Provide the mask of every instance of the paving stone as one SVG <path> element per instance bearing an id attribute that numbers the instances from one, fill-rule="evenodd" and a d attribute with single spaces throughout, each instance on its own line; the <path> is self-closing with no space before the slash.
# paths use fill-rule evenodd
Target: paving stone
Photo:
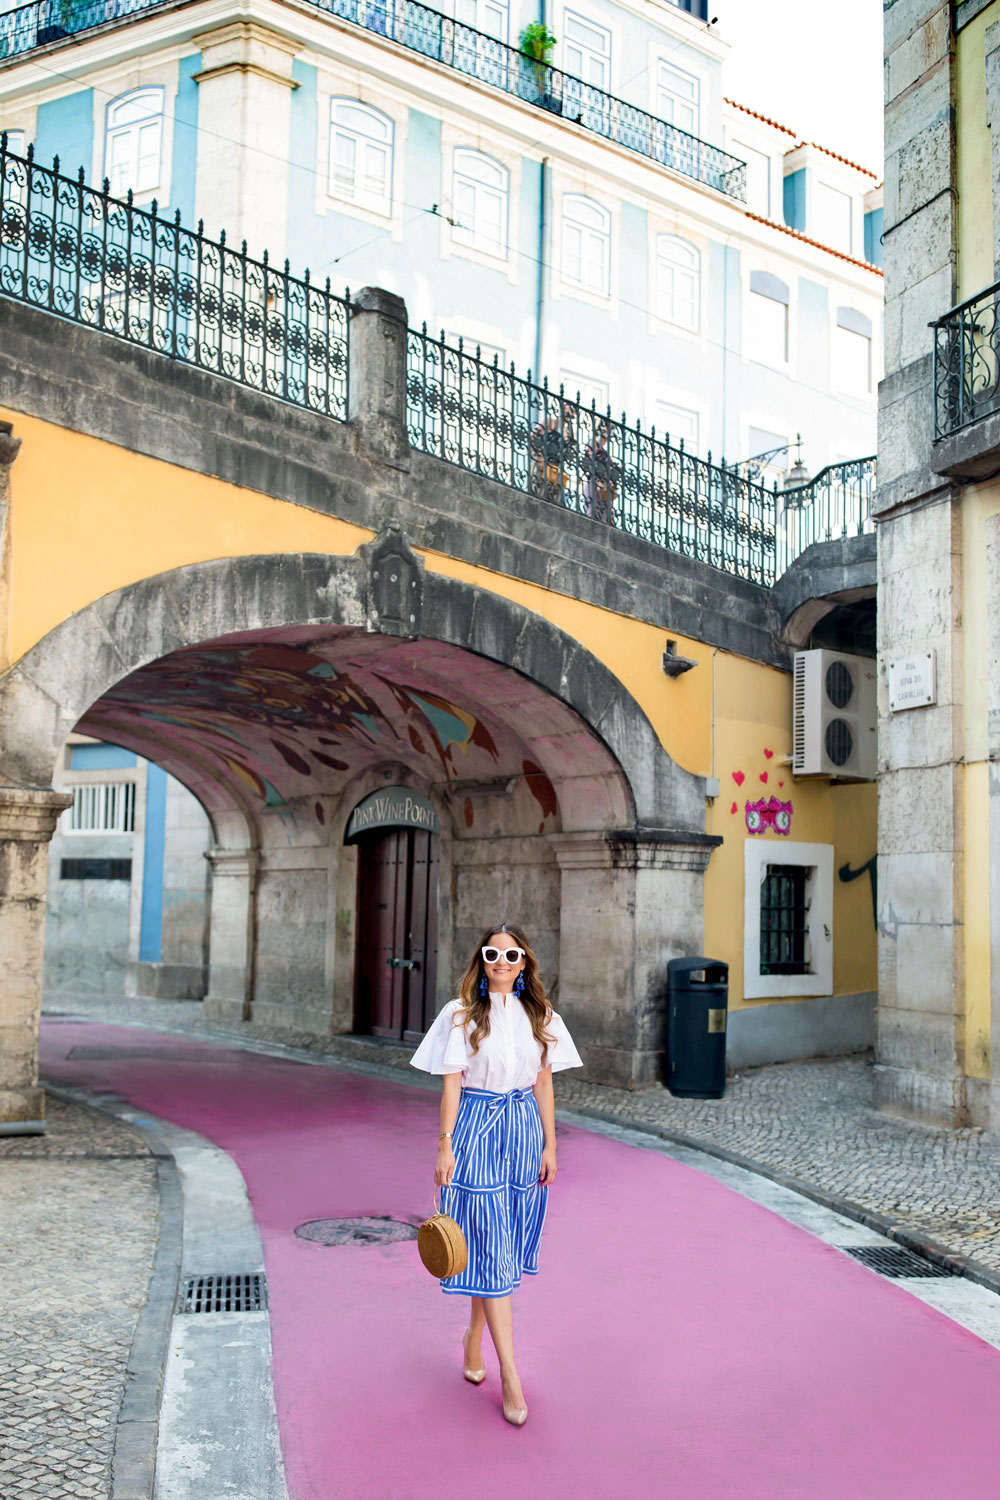
<path id="1" fill-rule="evenodd" d="M 145 1298 L 157 1233 L 158 1191 L 155 1165 L 139 1132 L 99 1113 L 48 1095 L 46 1136 L 0 1138 L 0 1304 L 6 1311 L 0 1323 L 0 1496 L 18 1500 L 81 1500 L 85 1496 L 108 1497 L 115 1425 L 123 1396 L 125 1372 L 137 1316 Z"/>

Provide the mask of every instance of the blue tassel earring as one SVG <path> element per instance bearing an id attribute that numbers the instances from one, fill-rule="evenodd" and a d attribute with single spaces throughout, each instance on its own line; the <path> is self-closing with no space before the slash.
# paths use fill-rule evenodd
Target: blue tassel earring
<path id="1" fill-rule="evenodd" d="M 513 993 L 520 998 L 523 995 L 525 987 L 524 982 L 524 976 L 523 971 L 518 975 L 513 988 Z"/>
<path id="2" fill-rule="evenodd" d="M 488 981 L 485 974 L 481 977 L 478 988 L 481 997 L 486 998 L 489 992 Z"/>

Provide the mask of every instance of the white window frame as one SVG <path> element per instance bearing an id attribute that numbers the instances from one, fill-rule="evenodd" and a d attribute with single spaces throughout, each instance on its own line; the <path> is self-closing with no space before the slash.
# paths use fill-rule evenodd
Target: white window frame
<path id="1" fill-rule="evenodd" d="M 677 447 L 683 437 L 685 452 L 699 455 L 700 445 L 702 413 L 667 397 L 656 397 L 654 403 L 654 417 L 653 424 L 658 438 L 669 438 L 672 447 Z M 689 440 L 689 431 L 679 431 L 677 423 L 670 420 L 672 413 L 681 418 L 690 418 L 693 422 L 693 440 Z"/>
<path id="2" fill-rule="evenodd" d="M 7 134 L 7 149 L 9 153 L 21 157 L 25 155 L 27 140 L 27 132 L 22 129 L 12 127 L 8 128 L 0 128 L 0 134 Z"/>
<path id="3" fill-rule="evenodd" d="M 495 158 L 468 147 L 456 147 L 453 154 L 452 179 L 452 240 L 454 244 L 503 261 L 508 261 L 510 202 L 510 173 L 507 167 Z M 500 236 L 493 241 L 484 230 L 482 206 L 493 200 L 501 206 L 497 218 Z M 464 212 L 463 201 L 468 202 L 470 194 L 472 202 L 470 222 L 464 224 L 459 216 Z M 495 179 L 491 182 L 483 179 L 489 175 Z"/>
<path id="4" fill-rule="evenodd" d="M 504 44 L 509 43 L 509 7 L 508 0 L 456 0 L 454 12 L 455 19 L 460 25 L 469 27 Z"/>
<path id="5" fill-rule="evenodd" d="M 782 998 L 832 995 L 834 954 L 833 881 L 834 848 L 832 844 L 797 842 L 787 842 L 781 837 L 766 835 L 747 835 L 745 843 L 745 909 L 743 993 L 745 999 Z M 760 924 L 761 888 L 769 865 L 799 865 L 811 870 L 806 887 L 809 901 L 808 936 L 809 973 L 766 976 L 760 973 Z"/>
<path id="6" fill-rule="evenodd" d="M 584 83 L 606 92 L 611 93 L 613 32 L 582 12 L 566 8 L 563 14 L 563 70 Z M 571 29 L 575 25 L 582 30 L 590 32 L 606 45 L 595 47 L 579 36 L 571 37 Z M 580 62 L 575 62 L 572 56 L 574 50 L 579 54 Z M 599 72 L 600 76 L 591 76 L 593 72 Z"/>
<path id="7" fill-rule="evenodd" d="M 164 86 L 147 84 L 118 96 L 107 104 L 105 115 L 103 176 L 109 180 L 111 196 L 124 197 L 131 188 L 134 198 L 144 198 L 159 191 L 163 180 L 164 160 Z M 139 180 L 139 170 L 141 162 L 152 157 L 152 149 L 141 157 L 139 152 L 144 132 L 154 130 L 156 162 L 155 174 L 150 174 L 149 180 Z M 132 148 L 125 166 L 125 175 L 121 176 L 122 163 L 115 164 L 113 158 L 118 142 L 124 142 Z M 147 100 L 150 105 L 145 113 L 117 124 L 115 118 Z"/>
<path id="8" fill-rule="evenodd" d="M 606 417 L 610 403 L 610 385 L 608 381 L 597 377 L 585 374 L 582 370 L 562 367 L 559 374 L 559 381 L 566 399 L 576 401 L 579 393 L 579 405 L 585 410 L 593 409 L 601 416 Z"/>
<path id="9" fill-rule="evenodd" d="M 701 81 L 698 75 L 677 67 L 673 62 L 661 57 L 657 59 L 656 74 L 656 107 L 653 113 L 666 122 L 694 137 L 700 137 L 700 99 Z M 685 84 L 692 85 L 689 98 L 685 96 Z M 674 86 L 681 81 L 681 89 Z"/>
<path id="10" fill-rule="evenodd" d="M 334 94 L 330 100 L 327 193 L 331 198 L 385 217 L 391 217 L 392 211 L 395 132 L 395 124 L 390 116 L 355 97 Z M 351 143 L 354 149 L 353 181 L 349 186 L 337 181 L 337 139 Z M 369 191 L 364 185 L 366 159 L 372 152 L 381 157 L 384 163 L 384 192 Z M 347 110 L 359 117 L 361 122 L 369 122 L 372 128 L 366 131 L 360 123 L 350 124 L 346 116 Z M 338 120 L 338 111 L 344 116 Z"/>
<path id="11" fill-rule="evenodd" d="M 562 249 L 561 260 L 561 278 L 568 287 L 579 288 L 599 297 L 610 297 L 612 214 L 592 197 L 574 193 L 564 193 L 562 201 L 561 234 Z M 599 273 L 591 279 L 587 277 L 592 257 L 588 252 L 600 246 L 600 260 Z M 575 275 L 570 265 L 571 247 L 578 242 L 579 275 Z"/>
<path id="12" fill-rule="evenodd" d="M 744 320 L 744 358 L 749 362 L 787 374 L 791 364 L 792 330 L 791 288 L 782 278 L 770 272 L 761 272 L 757 268 L 751 270 L 745 285 L 746 302 Z M 784 341 L 783 355 L 777 362 L 763 357 L 759 351 L 760 341 L 754 338 L 754 314 L 763 310 L 752 299 L 759 298 L 761 303 L 771 303 L 783 309 Z M 761 280 L 779 283 L 786 290 L 784 299 L 770 295 L 767 291 L 754 289 L 753 284 L 755 274 L 760 274 Z"/>
<path id="13" fill-rule="evenodd" d="M 659 320 L 695 333 L 699 332 L 701 317 L 701 253 L 696 245 L 672 233 L 661 233 L 656 235 L 656 315 Z M 692 306 L 692 321 L 687 321 L 678 316 L 677 275 L 690 277 L 693 281 L 693 292 L 690 298 Z M 680 247 L 684 254 L 671 256 L 673 246 Z M 665 277 L 669 284 L 669 297 L 665 296 Z"/>
<path id="14" fill-rule="evenodd" d="M 63 813 L 60 833 L 68 836 L 119 835 L 132 835 L 135 831 L 136 787 L 134 780 L 106 780 L 76 783 L 69 787 L 74 799 L 73 804 Z"/>
<path id="15" fill-rule="evenodd" d="M 855 210 L 852 194 L 823 180 L 815 180 L 812 197 L 813 222 L 811 226 L 807 218 L 806 233 L 820 243 L 848 254 L 853 253 Z M 842 214 L 846 208 L 846 225 L 840 223 L 840 233 L 831 233 L 829 227 L 833 220 L 832 214 L 827 214 L 827 223 L 820 223 L 821 206 L 824 202 L 832 209 L 834 198 L 844 201 L 837 206 Z"/>

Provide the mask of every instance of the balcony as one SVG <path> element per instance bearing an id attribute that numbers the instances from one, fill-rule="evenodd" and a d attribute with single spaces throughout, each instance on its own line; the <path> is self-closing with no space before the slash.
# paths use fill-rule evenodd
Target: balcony
<path id="1" fill-rule="evenodd" d="M 1000 282 L 961 303 L 930 325 L 934 334 L 932 366 L 934 438 L 930 467 L 939 474 L 968 479 L 984 478 L 995 472 L 1000 462 Z"/>
<path id="2" fill-rule="evenodd" d="M 307 0 L 318 9 L 576 125 L 741 203 L 746 199 L 746 164 L 724 151 L 553 66 L 530 59 L 513 47 L 412 0 Z M 166 7 L 175 0 L 36 0 L 0 16 L 0 61 L 9 60 L 66 37 L 78 35 Z"/>

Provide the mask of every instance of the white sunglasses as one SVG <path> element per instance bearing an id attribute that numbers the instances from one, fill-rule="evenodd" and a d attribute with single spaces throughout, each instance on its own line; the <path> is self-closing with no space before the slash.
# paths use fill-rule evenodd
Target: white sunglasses
<path id="1" fill-rule="evenodd" d="M 486 946 L 481 949 L 482 957 L 485 963 L 492 965 L 503 959 L 509 964 L 512 965 L 525 956 L 525 950 L 519 947 L 513 947 L 502 950 L 493 946 Z"/>

